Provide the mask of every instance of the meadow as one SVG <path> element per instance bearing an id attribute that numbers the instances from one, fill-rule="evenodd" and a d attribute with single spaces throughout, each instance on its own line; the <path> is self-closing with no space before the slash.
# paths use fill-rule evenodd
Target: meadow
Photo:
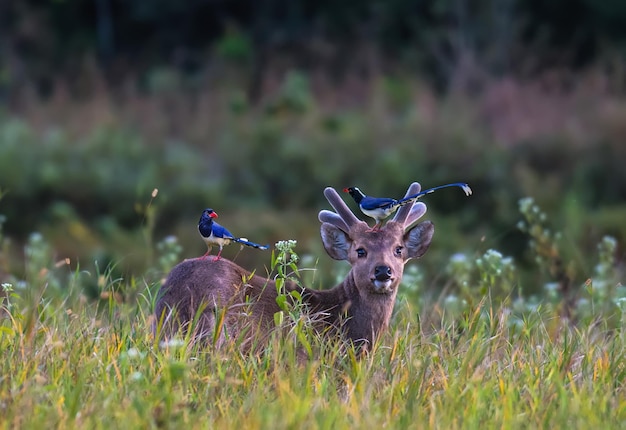
<path id="1" fill-rule="evenodd" d="M 331 108 L 334 102 L 316 97 L 314 77 L 290 73 L 262 107 L 248 107 L 236 88 L 187 94 L 165 78 L 149 100 L 137 93 L 123 94 L 120 101 L 106 95 L 78 105 L 58 94 L 46 103 L 24 100 L 22 111 L 0 114 L 0 350 L 0 428 L 527 428 L 623 428 L 626 424 L 626 288 L 623 284 L 625 225 L 623 148 L 625 101 L 609 84 L 592 86 L 597 77 L 591 76 L 570 93 L 543 91 L 545 87 L 498 81 L 479 99 L 454 93 L 440 99 L 412 79 L 384 78 L 370 82 L 368 102 L 358 107 Z M 436 228 L 432 249 L 419 261 L 407 265 L 390 331 L 361 359 L 349 345 L 317 338 L 301 310 L 287 307 L 276 320 L 286 334 L 273 339 L 260 355 L 241 355 L 234 341 L 219 350 L 192 346 L 185 337 L 163 344 L 151 336 L 152 312 L 161 280 L 177 262 L 205 252 L 195 228 L 200 211 L 210 203 L 231 230 L 256 241 L 296 240 L 297 270 L 279 273 L 269 268 L 279 255 L 229 248 L 225 254 L 245 267 L 290 276 L 316 287 L 330 285 L 345 274 L 346 266 L 329 262 L 320 245 L 316 212 L 323 207 L 322 187 L 359 185 L 374 195 L 401 194 L 414 179 L 426 186 L 467 180 L 475 191 L 471 199 L 446 191 L 425 199 Z M 297 361 L 298 349 L 311 350 L 308 362 Z"/>

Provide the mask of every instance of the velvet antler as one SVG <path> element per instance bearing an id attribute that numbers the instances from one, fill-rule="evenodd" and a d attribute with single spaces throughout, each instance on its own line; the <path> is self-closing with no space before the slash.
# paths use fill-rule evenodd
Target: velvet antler
<path id="1" fill-rule="evenodd" d="M 335 210 L 336 212 L 325 210 L 320 211 L 318 215 L 320 222 L 325 222 L 334 225 L 347 233 L 348 233 L 353 226 L 361 223 L 365 224 L 365 222 L 358 219 L 355 215 L 340 197 L 336 190 L 331 187 L 327 187 L 324 191 L 324 194 L 328 201 Z"/>
<path id="2" fill-rule="evenodd" d="M 426 205 L 422 202 L 418 202 L 413 204 L 407 204 L 400 207 L 393 218 L 392 221 L 402 224 L 406 229 L 420 218 L 426 213 L 427 209 Z M 421 189 L 421 185 L 414 181 L 409 187 L 405 195 L 407 197 L 419 193 Z"/>

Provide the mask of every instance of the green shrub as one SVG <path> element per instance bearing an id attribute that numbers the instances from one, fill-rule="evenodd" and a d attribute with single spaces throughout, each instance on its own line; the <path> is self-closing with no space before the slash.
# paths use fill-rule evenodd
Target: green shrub
<path id="1" fill-rule="evenodd" d="M 451 254 L 459 252 L 476 257 L 493 248 L 514 259 L 522 274 L 532 263 L 525 252 L 526 237 L 516 229 L 518 199 L 532 195 L 573 243 L 572 250 L 594 247 L 605 234 L 613 236 L 622 244 L 626 239 L 623 198 L 626 182 L 620 162 L 625 156 L 617 134 L 599 133 L 598 144 L 572 146 L 564 136 L 542 136 L 506 148 L 487 133 L 478 116 L 463 100 L 442 98 L 433 113 L 427 114 L 411 106 L 410 85 L 402 80 L 375 85 L 370 102 L 354 109 L 321 109 L 307 75 L 294 72 L 287 74 L 280 90 L 257 109 L 239 105 L 212 122 L 208 141 L 202 140 L 204 125 L 194 121 L 188 129 L 182 126 L 179 138 L 147 142 L 134 128 L 117 124 L 97 127 L 83 136 L 75 136 L 62 129 L 39 133 L 23 120 L 0 118 L 0 185 L 7 193 L 0 210 L 6 217 L 5 232 L 23 242 L 35 229 L 47 235 L 61 254 L 111 262 L 126 258 L 129 266 L 151 263 L 151 254 L 142 259 L 131 257 L 152 248 L 146 239 L 177 235 L 187 257 L 201 248 L 194 231 L 198 212 L 206 206 L 218 207 L 230 217 L 224 224 L 243 235 L 261 231 L 271 242 L 296 236 L 307 247 L 317 239 L 316 211 L 327 205 L 322 194 L 323 187 L 358 186 L 370 195 L 400 197 L 413 180 L 429 187 L 455 181 L 467 181 L 475 191 L 470 200 L 449 189 L 423 198 L 437 227 L 436 244 L 422 263 L 428 271 L 443 270 Z M 157 211 L 147 236 L 145 208 L 154 188 L 160 191 L 152 206 Z M 256 257 L 244 255 L 247 264 Z"/>

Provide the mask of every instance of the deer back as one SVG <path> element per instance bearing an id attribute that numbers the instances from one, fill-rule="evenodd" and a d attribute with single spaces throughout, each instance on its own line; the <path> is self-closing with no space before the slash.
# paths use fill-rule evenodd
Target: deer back
<path id="1" fill-rule="evenodd" d="M 155 330 L 161 338 L 170 338 L 178 334 L 187 335 L 191 329 L 191 337 L 196 341 L 209 341 L 220 345 L 227 337 L 238 337 L 243 328 L 257 332 L 265 332 L 273 326 L 273 315 L 280 310 L 276 301 L 277 294 L 275 282 L 251 273 L 228 259 L 223 258 L 218 260 L 197 258 L 183 261 L 173 268 L 160 289 L 155 307 L 156 323 Z"/>

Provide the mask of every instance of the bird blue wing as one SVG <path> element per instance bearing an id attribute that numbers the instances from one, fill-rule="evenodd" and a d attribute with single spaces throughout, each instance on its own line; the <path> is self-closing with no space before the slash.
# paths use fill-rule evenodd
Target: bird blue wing
<path id="1" fill-rule="evenodd" d="M 361 201 L 360 205 L 363 209 L 368 210 L 380 209 L 384 209 L 397 204 L 397 200 L 389 198 L 366 197 Z"/>
<path id="2" fill-rule="evenodd" d="M 232 239 L 230 240 L 236 239 L 228 230 L 219 224 L 215 222 L 213 222 L 212 232 L 215 237 L 219 238 L 228 239 Z"/>

